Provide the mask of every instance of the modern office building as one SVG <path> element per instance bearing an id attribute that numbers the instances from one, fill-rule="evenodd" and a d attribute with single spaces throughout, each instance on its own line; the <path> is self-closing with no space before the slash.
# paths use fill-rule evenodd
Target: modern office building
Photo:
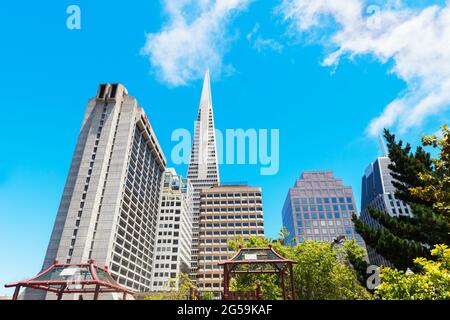
<path id="1" fill-rule="evenodd" d="M 218 164 L 214 120 L 209 72 L 208 70 L 205 75 L 200 104 L 198 115 L 195 124 L 194 140 L 192 146 L 191 157 L 187 177 L 191 182 L 194 188 L 193 201 L 193 212 L 194 216 L 193 221 L 192 256 L 191 273 L 191 277 L 194 281 L 197 273 L 198 242 L 199 234 L 199 222 L 200 194 L 201 190 L 213 187 L 219 185 L 220 181 Z"/>
<path id="2" fill-rule="evenodd" d="M 178 281 L 177 277 L 182 273 L 189 275 L 191 267 L 192 220 L 193 220 L 192 204 L 193 188 L 189 180 L 178 175 L 174 169 L 170 168 L 165 171 L 161 195 L 159 220 L 158 224 L 153 265 L 152 287 L 152 291 L 163 291 L 178 290 Z"/>
<path id="3" fill-rule="evenodd" d="M 62 263 L 85 263 L 93 259 L 96 264 L 107 267 L 120 284 L 138 291 L 150 291 L 154 248 L 162 177 L 165 170 L 166 160 L 153 130 L 143 109 L 139 107 L 136 98 L 129 96 L 125 87 L 119 84 L 104 84 L 99 86 L 97 96 L 89 101 L 86 111 L 58 212 L 43 265 L 44 270 L 56 260 Z M 29 292 L 25 299 L 46 298 L 39 292 Z M 49 293 L 48 299 L 52 299 Z"/>
<path id="4" fill-rule="evenodd" d="M 358 214 L 352 187 L 343 185 L 342 179 L 335 178 L 332 171 L 318 171 L 316 172 L 304 172 L 301 177 L 289 191 L 284 206 L 282 214 L 283 224 L 290 234 L 288 240 L 292 241 L 296 244 L 306 241 L 311 240 L 330 242 L 334 241 L 338 236 L 345 236 L 347 240 L 355 239 L 361 246 L 365 247 L 364 241 L 356 231 L 352 219 L 352 213 Z"/>
<path id="5" fill-rule="evenodd" d="M 243 185 L 224 185 L 203 190 L 201 194 L 200 207 L 200 229 L 197 284 L 199 290 L 213 292 L 218 296 L 222 295 L 223 287 L 223 270 L 218 263 L 226 260 L 232 257 L 235 253 L 232 249 L 228 248 L 228 240 L 242 238 L 247 241 L 251 236 L 260 237 L 264 237 L 264 222 L 262 202 L 262 192 L 260 188 L 251 187 Z"/>
<path id="6" fill-rule="evenodd" d="M 362 213 L 370 207 L 388 214 L 393 217 L 411 217 L 411 209 L 409 205 L 397 199 L 395 195 L 396 190 L 392 182 L 394 180 L 389 169 L 390 161 L 389 157 L 379 157 L 376 161 L 368 166 L 362 179 L 362 190 L 361 205 Z"/>
<path id="7" fill-rule="evenodd" d="M 394 217 L 409 217 L 413 214 L 409 205 L 395 197 L 396 190 L 392 183 L 393 179 L 389 168 L 390 160 L 388 157 L 379 157 L 371 164 L 367 168 L 363 176 L 362 181 L 361 214 L 361 218 L 364 222 L 373 227 L 381 227 L 381 225 L 370 216 L 368 210 L 369 207 Z M 368 245 L 367 249 L 370 262 L 373 264 L 390 266 L 391 264 Z"/>

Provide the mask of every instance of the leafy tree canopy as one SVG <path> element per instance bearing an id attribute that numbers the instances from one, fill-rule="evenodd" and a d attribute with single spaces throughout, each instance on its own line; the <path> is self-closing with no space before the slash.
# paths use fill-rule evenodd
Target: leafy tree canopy
<path id="1" fill-rule="evenodd" d="M 423 138 L 422 145 L 413 152 L 410 144 L 405 144 L 401 141 L 397 141 L 396 136 L 385 130 L 385 137 L 387 142 L 391 163 L 389 167 L 392 176 L 397 198 L 408 203 L 412 210 L 412 217 L 392 217 L 385 213 L 368 208 L 369 220 L 374 220 L 374 224 L 361 221 L 355 215 L 353 219 L 356 229 L 368 245 L 373 248 L 387 259 L 398 269 L 417 268 L 414 259 L 418 257 L 431 258 L 430 249 L 434 246 L 440 244 L 450 244 L 450 134 L 448 126 L 442 126 L 442 139 L 435 136 L 427 136 Z M 426 147 L 431 147 L 435 149 L 438 158 L 432 158 Z"/>
<path id="2" fill-rule="evenodd" d="M 158 292 L 152 293 L 145 297 L 145 300 L 188 300 L 191 288 L 196 287 L 190 279 L 189 276 L 183 273 L 180 273 L 177 278 L 173 279 L 169 279 L 168 283 L 165 289 L 168 291 L 162 292 Z M 178 290 L 176 290 L 176 285 L 178 282 Z"/>
<path id="3" fill-rule="evenodd" d="M 450 299 L 450 248 L 445 245 L 437 245 L 430 253 L 437 261 L 429 260 L 422 258 L 416 258 L 414 261 L 419 271 L 415 273 L 401 271 L 390 268 L 383 268 L 381 274 L 381 285 L 376 289 L 376 294 L 387 300 L 439 300 Z"/>
<path id="4" fill-rule="evenodd" d="M 418 173 L 418 180 L 420 181 L 420 185 L 414 187 L 409 190 L 412 196 L 415 197 L 425 203 L 429 203 L 435 211 L 439 212 L 450 223 L 450 132 L 449 127 L 445 125 L 442 128 L 442 138 L 438 138 L 436 135 L 430 136 L 425 136 L 423 139 L 423 146 L 430 146 L 438 151 L 439 158 L 434 158 L 431 160 L 433 164 L 433 170 L 431 171 L 426 170 Z"/>
<path id="5" fill-rule="evenodd" d="M 365 255 L 364 249 L 352 241 L 345 242 L 342 246 L 337 246 L 324 242 L 308 241 L 295 246 L 288 246 L 284 245 L 286 234 L 282 232 L 282 238 L 275 241 L 253 237 L 246 241 L 240 239 L 229 242 L 229 246 L 236 250 L 240 247 L 266 247 L 271 244 L 274 250 L 284 257 L 299 262 L 294 267 L 294 274 L 297 300 L 335 300 L 358 299 L 371 299 L 371 294 L 358 282 L 358 273 L 354 268 L 350 260 L 361 262 Z M 282 294 L 278 275 L 254 275 L 250 274 L 234 276 L 232 283 L 232 290 L 241 291 L 252 291 L 256 289 L 256 284 L 260 283 L 265 299 L 281 299 Z"/>

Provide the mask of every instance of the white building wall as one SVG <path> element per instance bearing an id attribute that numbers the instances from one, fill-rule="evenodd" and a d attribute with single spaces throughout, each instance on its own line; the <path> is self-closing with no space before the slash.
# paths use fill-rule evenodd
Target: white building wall
<path id="1" fill-rule="evenodd" d="M 192 204 L 193 188 L 189 181 L 180 176 L 179 177 L 173 169 L 168 169 L 164 176 L 159 209 L 159 215 L 153 265 L 151 291 L 163 291 L 178 290 L 179 282 L 177 278 L 182 273 L 189 275 L 191 264 L 192 230 L 193 218 L 193 209 Z"/>

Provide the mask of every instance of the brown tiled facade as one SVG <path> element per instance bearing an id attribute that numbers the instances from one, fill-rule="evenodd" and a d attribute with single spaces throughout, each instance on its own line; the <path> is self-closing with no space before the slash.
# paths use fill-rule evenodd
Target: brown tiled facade
<path id="1" fill-rule="evenodd" d="M 202 190 L 200 197 L 199 253 L 198 263 L 197 284 L 200 291 L 211 291 L 218 294 L 223 291 L 223 271 L 218 262 L 224 261 L 232 257 L 235 252 L 228 248 L 228 240 L 236 239 L 241 237 L 245 240 L 253 236 L 260 237 L 264 237 L 264 222 L 262 202 L 262 192 L 260 188 L 238 185 L 240 186 L 220 186 Z"/>

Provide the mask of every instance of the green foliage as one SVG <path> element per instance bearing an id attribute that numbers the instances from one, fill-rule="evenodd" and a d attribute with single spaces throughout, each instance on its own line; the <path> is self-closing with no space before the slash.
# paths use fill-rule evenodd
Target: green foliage
<path id="1" fill-rule="evenodd" d="M 417 258 L 414 261 L 419 271 L 416 273 L 410 273 L 388 268 L 383 268 L 381 274 L 381 285 L 376 289 L 376 294 L 387 300 L 446 300 L 450 299 L 450 250 L 448 246 L 444 245 L 438 245 L 431 251 L 431 255 L 437 260 L 435 261 L 428 260 L 424 258 Z"/>
<path id="2" fill-rule="evenodd" d="M 285 227 L 281 229 L 279 233 L 280 237 L 278 241 L 282 244 L 284 245 L 288 245 L 287 240 L 288 239 L 290 234 L 288 230 Z M 292 241 L 295 241 L 293 238 Z"/>
<path id="3" fill-rule="evenodd" d="M 190 289 L 195 286 L 193 282 L 190 280 L 189 276 L 183 273 L 180 273 L 177 278 L 178 282 L 179 286 L 178 284 L 177 300 L 187 300 L 189 299 Z"/>
<path id="4" fill-rule="evenodd" d="M 241 274 L 233 277 L 230 283 L 231 291 L 255 291 L 258 283 L 260 285 L 265 299 L 268 300 L 278 300 L 282 298 L 282 292 L 279 283 L 278 276 L 273 274 Z M 288 234 L 287 235 L 281 231 L 282 238 L 277 241 L 273 241 L 270 239 L 266 239 L 259 237 L 251 237 L 248 241 L 244 241 L 241 237 L 235 240 L 230 240 L 227 245 L 235 251 L 238 251 L 240 247 L 245 248 L 255 248 L 273 246 L 275 251 L 281 254 L 286 253 L 287 247 L 283 248 L 284 239 L 287 238 Z"/>
<path id="5" fill-rule="evenodd" d="M 172 300 L 177 300 L 176 297 L 176 293 L 174 292 L 155 292 L 153 293 L 148 293 L 144 300 L 149 301 L 155 300 L 159 301 Z"/>
<path id="6" fill-rule="evenodd" d="M 380 225 L 381 229 L 372 227 L 354 217 L 354 221 L 357 232 L 363 237 L 366 243 L 400 269 L 415 268 L 414 259 L 418 257 L 431 258 L 428 248 L 438 244 L 450 244 L 450 227 L 448 209 L 450 205 L 450 155 L 449 132 L 448 127 L 443 126 L 443 138 L 439 140 L 436 136 L 423 138 L 423 147 L 431 146 L 440 150 L 440 159 L 432 159 L 430 154 L 419 146 L 413 154 L 410 143 L 405 145 L 402 141 L 396 141 L 396 136 L 385 130 L 385 137 L 388 144 L 391 174 L 394 179 L 393 184 L 397 188 L 396 197 L 406 202 L 411 206 L 413 217 L 391 217 L 386 214 L 369 208 L 369 214 L 376 223 Z"/>
<path id="7" fill-rule="evenodd" d="M 442 138 L 438 138 L 436 135 L 430 136 L 425 136 L 422 141 L 424 146 L 430 146 L 437 150 L 439 154 L 439 158 L 432 159 L 433 167 L 432 171 L 419 172 L 418 178 L 423 185 L 415 186 L 410 189 L 410 194 L 424 202 L 432 204 L 432 208 L 441 214 L 450 223 L 450 131 L 448 126 L 444 125 L 442 128 Z"/>
<path id="8" fill-rule="evenodd" d="M 163 292 L 159 292 L 151 293 L 146 296 L 144 300 L 189 300 L 190 288 L 195 286 L 191 281 L 188 275 L 180 273 L 176 279 L 169 279 L 168 283 L 165 289 L 168 291 Z M 176 285 L 178 282 L 178 290 L 176 290 Z"/>
<path id="9" fill-rule="evenodd" d="M 245 242 L 241 239 L 229 242 L 229 246 L 235 250 L 241 247 L 266 247 L 271 244 L 274 250 L 285 258 L 294 260 L 298 262 L 294 267 L 294 274 L 297 300 L 320 300 L 371 299 L 371 294 L 358 282 L 358 273 L 353 267 L 349 259 L 354 259 L 353 262 L 361 262 L 365 255 L 364 250 L 354 242 L 347 242 L 341 247 L 334 247 L 329 243 L 324 243 L 313 241 L 306 242 L 294 247 L 284 245 L 282 240 L 274 241 L 268 239 L 252 238 Z M 241 291 L 251 291 L 256 289 L 256 283 L 260 284 L 265 299 L 272 300 L 282 299 L 282 292 L 280 286 L 279 276 L 274 274 L 264 275 L 237 275 L 232 281 L 232 290 Z"/>
<path id="10" fill-rule="evenodd" d="M 234 276 L 230 283 L 230 287 L 231 291 L 240 292 L 254 292 L 259 284 L 261 288 L 265 300 L 278 300 L 282 299 L 282 292 L 281 288 L 279 284 L 278 276 L 273 274 L 243 274 Z"/>
<path id="11" fill-rule="evenodd" d="M 237 239 L 231 240 L 228 241 L 228 247 L 232 249 L 237 252 L 240 248 L 252 248 L 263 247 L 267 247 L 273 243 L 270 239 L 266 239 L 259 237 L 250 237 L 248 241 L 244 241 L 242 237 L 238 237 Z"/>
<path id="12" fill-rule="evenodd" d="M 356 272 L 358 280 L 364 287 L 367 283 L 368 274 L 367 273 L 367 269 L 369 265 L 366 260 L 367 255 L 365 249 L 360 246 L 354 239 L 350 241 L 345 241 L 343 245 L 345 249 L 345 259 L 351 264 L 353 268 Z"/>
<path id="13" fill-rule="evenodd" d="M 200 300 L 202 300 L 207 301 L 214 300 L 214 293 L 210 292 L 202 292 L 200 296 Z"/>
<path id="14" fill-rule="evenodd" d="M 408 142 L 405 146 L 402 141 L 397 142 L 395 134 L 391 134 L 388 130 L 385 130 L 385 136 L 389 152 L 389 157 L 392 161 L 389 167 L 391 174 L 395 180 L 393 184 L 397 191 L 396 193 L 396 197 L 408 203 L 412 202 L 427 205 L 431 204 L 411 195 L 409 188 L 423 186 L 425 184 L 418 178 L 418 173 L 424 173 L 432 171 L 432 163 L 430 154 L 423 149 L 423 147 L 418 146 L 414 154 L 412 151 L 412 147 Z"/>
<path id="15" fill-rule="evenodd" d="M 419 243 L 398 237 L 387 229 L 376 228 L 368 226 L 354 216 L 353 220 L 355 224 L 355 227 L 358 232 L 364 239 L 367 245 L 373 248 L 376 248 L 376 251 L 387 259 L 398 268 L 405 269 L 413 267 L 413 259 L 420 256 L 427 256 L 428 254 L 427 250 Z"/>
<path id="16" fill-rule="evenodd" d="M 411 203 L 411 207 L 414 213 L 414 219 L 407 217 L 393 217 L 375 210 L 369 208 L 370 215 L 374 218 L 384 227 L 399 237 L 406 239 L 412 239 L 417 242 L 433 244 L 444 243 L 449 241 L 450 226 L 443 217 L 434 213 L 432 209 L 418 204 Z"/>
<path id="17" fill-rule="evenodd" d="M 350 254 L 348 250 L 356 249 L 351 244 L 343 247 L 333 248 L 330 243 L 312 241 L 308 241 L 297 246 L 293 249 L 294 253 L 291 258 L 295 259 L 299 263 L 294 267 L 297 286 L 297 295 L 300 300 L 351 300 L 370 299 L 371 296 L 358 280 L 358 274 L 346 260 L 342 261 L 339 257 L 345 257 L 352 255 L 356 257 L 360 254 L 359 250 Z"/>

